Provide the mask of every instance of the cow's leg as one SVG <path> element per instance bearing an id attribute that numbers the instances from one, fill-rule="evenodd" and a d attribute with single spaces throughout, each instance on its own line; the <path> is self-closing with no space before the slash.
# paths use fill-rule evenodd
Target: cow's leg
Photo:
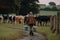
<path id="1" fill-rule="evenodd" d="M 1 20 L 0 18 L 0 22 L 1 24 Z"/>
<path id="2" fill-rule="evenodd" d="M 5 23 L 5 19 L 3 19 L 3 23 Z"/>
<path id="3" fill-rule="evenodd" d="M 19 25 L 21 23 L 20 19 L 19 21 Z"/>
<path id="4" fill-rule="evenodd" d="M 45 27 L 47 24 L 45 20 L 44 25 Z"/>
<path id="5" fill-rule="evenodd" d="M 8 20 L 8 23 L 10 23 L 10 20 Z"/>
<path id="6" fill-rule="evenodd" d="M 6 22 L 8 23 L 9 20 L 7 18 Z"/>
<path id="7" fill-rule="evenodd" d="M 41 26 L 43 26 L 43 21 L 41 21 Z"/>
<path id="8" fill-rule="evenodd" d="M 3 23 L 3 19 L 2 17 L 1 23 Z"/>
<path id="9" fill-rule="evenodd" d="M 4 24 L 4 20 L 3 18 L 3 22 Z"/>
<path id="10" fill-rule="evenodd" d="M 2 18 L 0 18 L 0 23 L 2 23 Z"/>
<path id="11" fill-rule="evenodd" d="M 15 19 L 15 23 L 16 25 L 16 21 Z"/>
<path id="12" fill-rule="evenodd" d="M 47 21 L 46 21 L 44 26 L 47 26 Z"/>
<path id="13" fill-rule="evenodd" d="M 37 25 L 39 26 L 40 23 L 39 20 Z"/>
<path id="14" fill-rule="evenodd" d="M 12 19 L 11 22 L 12 24 Z"/>
<path id="15" fill-rule="evenodd" d="M 40 21 L 40 26 L 42 26 L 42 21 Z"/>
<path id="16" fill-rule="evenodd" d="M 43 20 L 42 25 L 43 27 L 45 23 L 45 22 Z"/>

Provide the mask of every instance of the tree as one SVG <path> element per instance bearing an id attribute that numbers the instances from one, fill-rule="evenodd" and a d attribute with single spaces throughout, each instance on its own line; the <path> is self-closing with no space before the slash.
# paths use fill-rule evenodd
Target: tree
<path id="1" fill-rule="evenodd" d="M 47 7 L 43 9 L 46 10 L 48 11 L 51 10 L 49 7 Z"/>
<path id="2" fill-rule="evenodd" d="M 39 5 L 35 2 L 40 2 L 37 0 L 21 0 L 21 5 L 20 3 L 21 7 L 20 5 L 20 10 L 18 15 L 24 15 L 28 14 L 29 11 L 31 11 L 35 14 L 39 12 Z"/>
<path id="3" fill-rule="evenodd" d="M 49 2 L 49 6 L 50 5 L 56 6 L 56 3 L 54 2 Z"/>
<path id="4" fill-rule="evenodd" d="M 58 10 L 56 6 L 53 6 L 52 9 L 53 11 L 57 11 Z"/>
<path id="5" fill-rule="evenodd" d="M 15 5 L 14 0 L 0 0 L 0 11 L 1 9 L 0 13 L 5 14 L 7 14 L 13 12 L 13 10 L 15 7 Z"/>
<path id="6" fill-rule="evenodd" d="M 0 13 L 3 14 L 15 13 L 19 12 L 19 8 L 20 4 L 19 0 L 0 0 Z"/>
<path id="7" fill-rule="evenodd" d="M 51 8 L 51 10 L 56 11 L 57 10 L 56 5 L 56 3 L 54 2 L 49 2 L 49 4 Z"/>

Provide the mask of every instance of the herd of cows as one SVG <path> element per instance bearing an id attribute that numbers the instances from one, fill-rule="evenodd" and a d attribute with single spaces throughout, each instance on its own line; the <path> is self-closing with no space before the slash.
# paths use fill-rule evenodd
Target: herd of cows
<path id="1" fill-rule="evenodd" d="M 52 15 L 54 16 L 50 15 L 46 16 L 44 15 L 40 16 L 42 15 L 36 16 L 35 15 L 36 22 L 38 26 L 48 26 L 46 25 L 50 26 L 49 25 L 51 26 L 52 33 L 53 32 L 59 33 L 60 31 L 60 12 L 58 12 L 57 15 Z M 11 16 L 0 16 L 0 23 L 20 23 L 24 22 L 24 23 L 28 20 L 28 16 L 21 16 L 23 15 L 18 16 L 14 16 L 10 15 Z M 49 24 L 49 23 L 50 23 L 50 24 Z"/>
<path id="2" fill-rule="evenodd" d="M 0 16 L 0 20 L 1 24 L 3 21 L 3 23 L 8 22 L 8 23 L 19 22 L 25 18 L 22 16 L 11 16 L 13 15 L 8 16 L 4 15 L 6 16 Z"/>
<path id="3" fill-rule="evenodd" d="M 5 23 L 6 22 L 11 23 L 15 22 L 13 23 L 18 23 L 16 22 L 21 23 L 22 21 L 26 21 L 28 19 L 26 18 L 28 17 L 24 16 L 19 15 L 21 16 L 15 16 L 9 15 L 11 16 L 0 16 L 0 23 L 3 23 L 1 22 Z M 40 24 L 38 25 L 42 25 L 41 26 L 45 24 L 43 23 L 47 24 L 49 21 L 50 23 L 50 16 L 35 16 L 36 21 Z"/>

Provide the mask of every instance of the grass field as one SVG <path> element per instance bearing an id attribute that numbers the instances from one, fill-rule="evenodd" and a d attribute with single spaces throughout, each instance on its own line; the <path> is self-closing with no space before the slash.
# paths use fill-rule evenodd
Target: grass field
<path id="1" fill-rule="evenodd" d="M 0 40 L 14 40 L 19 37 L 22 37 L 24 35 L 22 33 L 17 30 L 11 28 L 17 28 L 21 29 L 21 26 L 23 25 L 19 24 L 14 24 L 2 23 L 4 24 L 0 24 Z"/>
<path id="2" fill-rule="evenodd" d="M 0 24 L 0 40 L 15 40 L 15 39 L 23 36 L 22 32 L 17 31 L 19 30 L 12 29 L 10 28 L 15 28 L 22 29 L 23 27 L 23 25 L 21 24 L 13 24 L 7 23 L 4 23 Z M 50 29 L 50 27 L 38 27 L 38 32 L 42 33 L 46 35 L 48 40 L 60 40 L 60 33 L 58 36 L 56 33 L 52 33 Z"/>
<path id="3" fill-rule="evenodd" d="M 36 15 L 56 15 L 57 13 L 57 11 L 44 11 L 40 10 L 40 12 Z"/>
<path id="4" fill-rule="evenodd" d="M 46 11 L 40 10 L 40 12 L 36 15 L 56 15 L 57 11 Z M 16 15 L 13 13 L 9 14 L 12 15 Z M 1 17 L 1 13 L 0 15 Z"/>
<path id="5" fill-rule="evenodd" d="M 38 32 L 40 32 L 46 35 L 44 36 L 47 36 L 47 39 L 50 40 L 60 40 L 60 34 L 57 35 L 56 33 L 52 33 L 50 29 L 50 27 L 39 27 L 38 30 Z"/>

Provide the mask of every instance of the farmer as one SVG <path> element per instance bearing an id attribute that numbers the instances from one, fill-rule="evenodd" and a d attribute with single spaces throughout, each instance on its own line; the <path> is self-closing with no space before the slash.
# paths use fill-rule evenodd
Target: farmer
<path id="1" fill-rule="evenodd" d="M 35 23 L 35 18 L 32 13 L 33 12 L 29 12 L 28 19 L 28 24 L 30 28 L 30 35 L 34 36 L 33 35 L 33 26 Z"/>

